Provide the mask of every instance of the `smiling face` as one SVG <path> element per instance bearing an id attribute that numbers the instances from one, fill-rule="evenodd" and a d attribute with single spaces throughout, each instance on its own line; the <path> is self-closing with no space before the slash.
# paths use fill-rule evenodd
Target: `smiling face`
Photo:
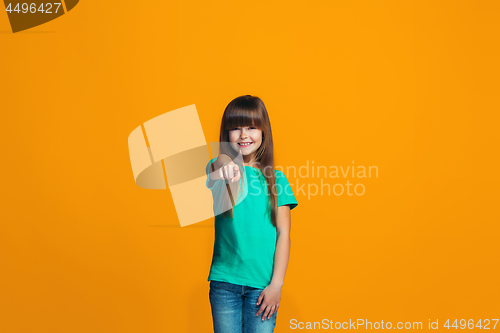
<path id="1" fill-rule="evenodd" d="M 241 151 L 245 164 L 252 160 L 255 155 L 255 153 L 262 143 L 262 130 L 251 126 L 245 127 L 237 127 L 229 131 L 229 140 L 232 145 L 235 146 L 237 145 Z"/>

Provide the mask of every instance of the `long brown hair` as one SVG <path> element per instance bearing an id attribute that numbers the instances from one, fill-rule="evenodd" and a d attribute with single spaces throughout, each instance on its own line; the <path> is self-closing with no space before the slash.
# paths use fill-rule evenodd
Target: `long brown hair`
<path id="1" fill-rule="evenodd" d="M 262 131 L 262 143 L 255 153 L 254 159 L 250 164 L 257 164 L 266 180 L 268 192 L 268 212 L 270 211 L 272 225 L 276 226 L 277 199 L 276 186 L 276 181 L 274 169 L 274 154 L 273 141 L 271 127 L 267 110 L 262 100 L 258 96 L 244 95 L 233 99 L 227 106 L 222 117 L 219 140 L 220 144 L 219 151 L 231 157 L 233 160 L 238 153 L 227 144 L 229 141 L 229 131 L 237 127 L 254 126 Z M 223 213 L 224 217 L 233 216 L 232 208 Z M 244 166 L 240 164 L 240 170 L 244 170 Z M 239 193 L 237 187 L 235 193 Z M 242 177 L 242 187 L 244 181 Z"/>

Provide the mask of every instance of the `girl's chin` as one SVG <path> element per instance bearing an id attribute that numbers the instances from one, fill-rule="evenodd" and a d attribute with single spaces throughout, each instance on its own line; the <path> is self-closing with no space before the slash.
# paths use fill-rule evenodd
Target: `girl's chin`
<path id="1" fill-rule="evenodd" d="M 245 156 L 253 155 L 253 152 L 248 153 L 241 151 L 241 153 L 244 157 Z"/>
<path id="2" fill-rule="evenodd" d="M 253 151 L 249 151 L 246 149 L 242 149 L 241 147 L 237 146 L 236 151 L 242 155 L 245 156 L 253 155 L 256 152 L 252 150 Z"/>

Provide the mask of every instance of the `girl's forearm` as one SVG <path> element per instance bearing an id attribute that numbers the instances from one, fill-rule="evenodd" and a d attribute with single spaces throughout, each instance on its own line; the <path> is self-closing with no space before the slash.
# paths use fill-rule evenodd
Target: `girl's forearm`
<path id="1" fill-rule="evenodd" d="M 216 161 L 213 162 L 210 171 L 210 178 L 211 180 L 215 180 L 219 179 L 218 175 L 219 174 L 214 171 L 217 171 L 226 163 L 231 161 L 231 158 L 228 156 L 224 154 L 220 154 L 216 160 Z"/>
<path id="2" fill-rule="evenodd" d="M 280 287 L 283 285 L 286 271 L 289 259 L 290 250 L 290 246 L 291 242 L 289 234 L 278 234 L 276 248 L 275 252 L 274 269 L 271 284 Z"/>

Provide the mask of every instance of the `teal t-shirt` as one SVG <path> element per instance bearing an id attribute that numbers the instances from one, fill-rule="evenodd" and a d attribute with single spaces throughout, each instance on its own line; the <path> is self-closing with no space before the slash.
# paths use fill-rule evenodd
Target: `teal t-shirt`
<path id="1" fill-rule="evenodd" d="M 215 238 L 212 261 L 208 281 L 212 280 L 226 282 L 263 289 L 271 283 L 274 265 L 274 259 L 277 237 L 276 227 L 272 225 L 269 212 L 267 208 L 268 191 L 265 177 L 259 169 L 245 165 L 239 183 L 241 188 L 242 180 L 244 184 L 233 210 L 233 220 L 230 216 L 226 218 L 217 212 L 215 206 L 221 191 L 225 191 L 225 180 L 211 181 L 209 177 L 210 166 L 217 158 L 213 158 L 206 166 L 207 178 L 207 187 L 212 190 L 214 201 L 215 227 Z M 291 210 L 298 205 L 286 176 L 279 170 L 274 170 L 276 177 L 277 206 L 290 205 Z"/>

